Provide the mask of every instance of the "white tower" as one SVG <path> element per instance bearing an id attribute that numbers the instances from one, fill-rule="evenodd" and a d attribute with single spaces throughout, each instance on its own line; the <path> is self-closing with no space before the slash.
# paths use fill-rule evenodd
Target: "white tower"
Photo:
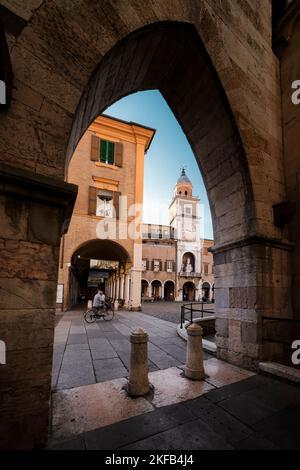
<path id="1" fill-rule="evenodd" d="M 169 209 L 169 216 L 170 224 L 175 230 L 175 236 L 177 239 L 177 270 L 179 291 L 177 296 L 177 300 L 198 300 L 201 290 L 201 268 L 202 264 L 201 255 L 200 222 L 200 201 L 198 197 L 193 196 L 193 187 L 191 182 L 187 176 L 184 167 L 174 189 L 174 196 Z M 185 294 L 184 284 L 187 285 L 188 281 L 194 285 L 194 293 Z"/>

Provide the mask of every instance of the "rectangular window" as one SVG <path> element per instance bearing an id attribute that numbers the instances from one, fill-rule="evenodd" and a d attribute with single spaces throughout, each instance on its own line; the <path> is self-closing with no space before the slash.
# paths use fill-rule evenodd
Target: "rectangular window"
<path id="1" fill-rule="evenodd" d="M 154 260 L 154 272 L 159 272 L 160 270 L 160 261 L 158 260 Z"/>
<path id="2" fill-rule="evenodd" d="M 173 261 L 171 260 L 167 260 L 167 272 L 173 272 Z"/>
<path id="3" fill-rule="evenodd" d="M 99 190 L 97 193 L 97 198 L 96 215 L 99 216 L 108 218 L 112 218 L 113 216 L 113 192 L 111 191 L 103 190 Z"/>
<path id="4" fill-rule="evenodd" d="M 209 267 L 208 263 L 204 263 L 203 265 L 204 269 L 204 274 L 208 275 L 209 273 Z"/>
<path id="5" fill-rule="evenodd" d="M 165 239 L 169 239 L 170 237 L 170 228 L 168 227 L 169 228 L 164 228 L 163 231 L 162 237 Z"/>
<path id="6" fill-rule="evenodd" d="M 159 228 L 153 228 L 151 231 L 151 239 L 158 239 L 159 237 Z"/>
<path id="7" fill-rule="evenodd" d="M 144 259 L 142 261 L 142 270 L 143 272 L 147 270 L 147 261 L 148 260 Z"/>
<path id="8" fill-rule="evenodd" d="M 101 140 L 100 145 L 100 161 L 103 163 L 110 164 L 114 164 L 115 156 L 115 143 L 104 140 Z"/>

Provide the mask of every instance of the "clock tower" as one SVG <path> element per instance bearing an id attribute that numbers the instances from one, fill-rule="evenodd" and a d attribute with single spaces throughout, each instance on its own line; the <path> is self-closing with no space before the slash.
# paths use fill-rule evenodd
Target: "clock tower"
<path id="1" fill-rule="evenodd" d="M 169 223 L 174 229 L 177 242 L 177 262 L 178 290 L 176 300 L 184 300 L 191 301 L 196 300 L 201 300 L 201 268 L 202 264 L 201 259 L 201 251 L 202 241 L 200 237 L 200 198 L 193 196 L 193 186 L 183 167 L 181 174 L 175 186 L 173 199 L 169 207 Z"/>

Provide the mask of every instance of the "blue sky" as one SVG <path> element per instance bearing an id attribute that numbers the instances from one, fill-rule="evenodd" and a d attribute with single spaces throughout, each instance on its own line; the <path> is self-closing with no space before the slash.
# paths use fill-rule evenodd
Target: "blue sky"
<path id="1" fill-rule="evenodd" d="M 176 182 L 180 174 L 183 165 L 193 185 L 193 194 L 201 198 L 201 212 L 203 216 L 203 229 L 205 238 L 213 238 L 213 234 L 210 211 L 205 187 L 195 157 L 187 140 L 173 113 L 159 91 L 151 90 L 132 94 L 120 100 L 105 110 L 105 114 L 128 121 L 132 121 L 156 129 L 155 137 L 145 157 L 144 200 L 144 223 L 155 223 L 168 224 L 168 207 L 171 201 Z"/>

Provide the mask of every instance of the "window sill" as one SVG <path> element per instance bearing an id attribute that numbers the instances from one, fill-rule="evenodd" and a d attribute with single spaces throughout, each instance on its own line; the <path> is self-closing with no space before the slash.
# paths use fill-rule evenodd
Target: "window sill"
<path id="1" fill-rule="evenodd" d="M 120 167 L 119 167 L 114 164 L 108 164 L 100 162 L 95 162 L 95 165 L 99 167 L 112 169 L 115 170 L 119 170 Z"/>

